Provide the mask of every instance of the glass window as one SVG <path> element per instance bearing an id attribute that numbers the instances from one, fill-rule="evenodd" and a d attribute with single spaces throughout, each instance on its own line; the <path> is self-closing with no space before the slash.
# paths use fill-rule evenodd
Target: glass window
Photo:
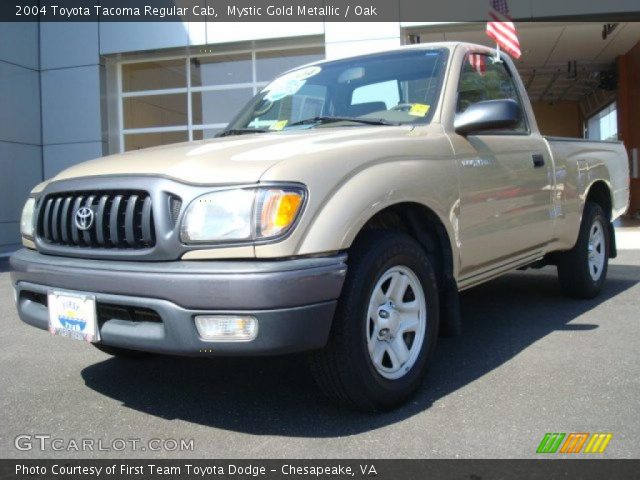
<path id="1" fill-rule="evenodd" d="M 225 125 L 235 113 L 239 112 L 241 108 L 249 102 L 253 96 L 253 89 L 244 88 L 240 89 L 235 89 L 194 92 L 192 96 L 193 125 L 224 123 Z"/>
<path id="2" fill-rule="evenodd" d="M 587 123 L 587 138 L 595 140 L 615 141 L 618 140 L 617 104 L 614 102 L 589 119 Z"/>
<path id="3" fill-rule="evenodd" d="M 219 55 L 208 57 L 198 57 L 190 59 L 191 79 L 191 86 L 223 85 L 237 83 L 251 83 L 253 74 L 252 71 L 252 60 L 250 52 L 245 54 L 227 55 Z"/>
<path id="4" fill-rule="evenodd" d="M 324 51 L 320 48 L 306 48 L 302 49 L 276 51 L 262 51 L 256 52 L 256 70 L 258 82 L 270 81 L 279 75 L 289 70 L 302 65 L 324 59 Z"/>
<path id="5" fill-rule="evenodd" d="M 210 129 L 194 130 L 193 133 L 193 140 L 197 140 L 210 139 L 215 137 L 215 135 L 222 131 L 222 128 L 218 129 Z"/>
<path id="6" fill-rule="evenodd" d="M 136 134 L 129 134 L 125 136 L 125 151 L 147 148 L 160 145 L 183 142 L 188 141 L 188 131 L 177 131 L 175 132 L 165 132 Z"/>
<path id="7" fill-rule="evenodd" d="M 248 51 L 223 53 L 201 54 L 168 60 L 145 60 L 119 64 L 123 90 L 118 92 L 122 115 L 122 124 L 118 125 L 120 137 L 120 147 L 123 151 L 170 143 L 210 138 L 226 127 L 228 123 L 267 83 L 258 77 L 269 80 L 279 72 L 322 58 L 324 53 L 323 47 L 306 47 L 292 50 Z M 306 95 L 294 99 L 288 106 L 283 103 L 282 108 L 294 109 L 299 117 L 318 115 L 323 111 L 325 90 L 309 88 Z M 284 110 L 274 111 L 270 115 L 284 114 Z"/>
<path id="8" fill-rule="evenodd" d="M 165 89 L 180 88 L 186 87 L 186 72 L 184 59 L 160 61 L 122 64 L 122 87 L 124 92 Z"/>
<path id="9" fill-rule="evenodd" d="M 319 116 L 323 114 L 324 107 L 327 90 L 325 86 L 309 85 L 303 85 L 295 96 L 291 96 L 283 99 L 268 108 L 262 113 L 253 118 L 250 124 L 251 128 L 273 128 L 279 122 L 286 121 L 278 124 L 285 128 L 286 124 L 296 122 L 308 118 Z"/>
<path id="10" fill-rule="evenodd" d="M 371 55 L 334 61 L 300 68 L 286 73 L 267 85 L 241 113 L 230 128 L 240 130 L 248 128 L 265 129 L 309 128 L 339 126 L 349 121 L 349 126 L 363 125 L 363 122 L 353 122 L 350 118 L 367 117 L 380 123 L 428 123 L 431 119 L 439 97 L 448 56 L 447 51 L 442 49 L 427 49 Z M 350 117 L 337 122 L 329 119 L 295 124 L 321 115 L 327 117 Z"/>
<path id="11" fill-rule="evenodd" d="M 292 98 L 292 110 L 294 114 L 292 121 L 299 121 L 304 119 L 322 115 L 323 114 L 325 101 L 327 94 L 327 88 L 323 86 L 309 85 L 302 88 L 300 94 Z"/>
<path id="12" fill-rule="evenodd" d="M 399 95 L 398 82 L 395 80 L 388 81 L 371 84 L 356 88 L 353 92 L 352 96 L 351 105 L 360 105 L 368 103 L 384 103 L 384 110 L 390 109 L 398 104 L 400 99 Z"/>
<path id="13" fill-rule="evenodd" d="M 509 99 L 515 100 L 522 107 L 522 103 L 514 80 L 504 62 L 495 62 L 493 58 L 488 55 L 480 54 L 470 54 L 463 65 L 458 90 L 457 113 L 463 112 L 473 103 L 490 100 Z M 521 123 L 514 130 L 520 132 L 527 132 L 526 120 L 523 112 Z"/>
<path id="14" fill-rule="evenodd" d="M 155 127 L 161 127 L 183 125 L 187 125 L 187 96 L 185 92 L 184 94 L 148 95 L 137 97 L 127 97 L 123 99 L 123 116 L 125 129 L 133 129 Z"/>

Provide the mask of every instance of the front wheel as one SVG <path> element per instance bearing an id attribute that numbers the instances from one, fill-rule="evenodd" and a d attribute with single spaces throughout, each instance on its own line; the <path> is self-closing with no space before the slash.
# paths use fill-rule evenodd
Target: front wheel
<path id="1" fill-rule="evenodd" d="M 438 291 L 434 269 L 422 247 L 405 233 L 372 231 L 355 243 L 350 252 L 348 273 L 333 323 L 330 341 L 323 350 L 312 353 L 311 366 L 315 379 L 323 391 L 330 397 L 356 409 L 367 411 L 377 411 L 389 409 L 405 401 L 419 387 L 435 347 L 439 322 Z"/>
<path id="2" fill-rule="evenodd" d="M 561 254 L 558 260 L 558 275 L 561 286 L 565 294 L 572 297 L 589 299 L 595 297 L 601 290 L 607 275 L 609 255 L 610 224 L 602 209 L 598 204 L 587 202 L 585 205 L 578 239 L 573 249 Z"/>

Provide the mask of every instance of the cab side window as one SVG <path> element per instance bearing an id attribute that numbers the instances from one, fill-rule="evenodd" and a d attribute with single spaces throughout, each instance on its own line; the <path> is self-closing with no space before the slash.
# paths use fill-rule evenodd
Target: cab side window
<path id="1" fill-rule="evenodd" d="M 458 97 L 456 109 L 457 113 L 464 112 L 471 104 L 488 100 L 511 99 L 519 104 L 523 113 L 521 121 L 512 131 L 525 134 L 528 130 L 521 99 L 513 78 L 503 62 L 494 62 L 493 57 L 483 54 L 469 54 L 463 64 L 458 90 Z"/>

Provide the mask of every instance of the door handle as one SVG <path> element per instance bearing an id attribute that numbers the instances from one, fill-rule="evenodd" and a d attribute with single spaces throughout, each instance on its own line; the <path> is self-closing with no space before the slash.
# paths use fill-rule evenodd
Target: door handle
<path id="1" fill-rule="evenodd" d="M 539 168 L 544 166 L 545 164 L 544 156 L 541 154 L 533 154 L 532 156 L 533 164 L 534 168 Z"/>

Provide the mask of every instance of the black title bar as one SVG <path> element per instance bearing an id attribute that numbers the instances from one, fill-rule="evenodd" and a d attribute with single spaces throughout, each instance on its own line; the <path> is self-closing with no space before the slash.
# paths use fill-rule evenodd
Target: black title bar
<path id="1" fill-rule="evenodd" d="M 487 21 L 490 1 L 478 0 L 262 0 L 15 0 L 3 0 L 0 4 L 0 21 L 50 21 L 54 22 L 113 21 L 159 22 L 163 21 L 216 22 L 279 22 L 284 21 L 303 22 L 326 21 L 338 22 L 377 21 L 399 21 L 404 22 Z M 636 0 L 609 0 L 601 2 L 589 2 L 582 0 L 508 0 L 510 16 L 519 21 L 541 21 L 589 19 L 595 21 L 629 21 L 640 18 L 640 3 Z"/>
<path id="2" fill-rule="evenodd" d="M 0 460 L 0 478 L 11 480 L 92 480 L 97 479 L 148 480 L 247 480 L 251 479 L 272 480 L 328 480 L 432 480 L 463 480 L 497 479 L 540 480 L 566 479 L 599 480 L 613 478 L 617 480 L 636 480 L 640 471 L 640 460 L 573 460 L 562 459 L 521 460 L 291 460 L 85 460 Z"/>

